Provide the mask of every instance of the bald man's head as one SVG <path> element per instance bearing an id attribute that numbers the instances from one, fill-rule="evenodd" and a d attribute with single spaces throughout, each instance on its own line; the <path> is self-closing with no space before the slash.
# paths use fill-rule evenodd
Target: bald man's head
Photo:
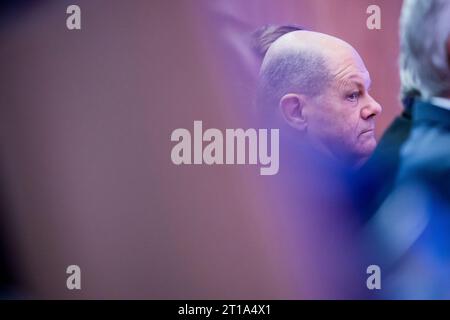
<path id="1" fill-rule="evenodd" d="M 382 109 L 368 93 L 371 79 L 361 58 L 354 48 L 343 40 L 321 33 L 302 30 L 290 32 L 282 36 L 271 44 L 264 58 L 260 71 L 257 102 L 260 109 L 270 112 L 278 110 L 285 122 L 303 134 L 319 149 L 333 157 L 352 162 L 360 162 L 361 158 L 367 158 L 376 146 L 374 135 L 374 118 Z"/>

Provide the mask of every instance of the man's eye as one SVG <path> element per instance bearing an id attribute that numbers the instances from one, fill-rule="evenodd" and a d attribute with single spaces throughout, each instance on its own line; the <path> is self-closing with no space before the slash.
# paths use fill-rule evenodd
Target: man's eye
<path id="1" fill-rule="evenodd" d="M 348 95 L 347 94 L 347 99 L 352 102 L 356 102 L 360 96 L 360 92 L 354 92 L 352 93 Z"/>

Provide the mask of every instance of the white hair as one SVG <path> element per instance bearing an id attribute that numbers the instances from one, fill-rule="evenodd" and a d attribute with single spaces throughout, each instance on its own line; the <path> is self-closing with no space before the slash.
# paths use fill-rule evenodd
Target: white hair
<path id="1" fill-rule="evenodd" d="M 450 0 L 404 0 L 400 21 L 400 74 L 402 85 L 402 92 L 404 96 L 411 92 L 418 91 L 422 97 L 427 98 L 434 96 L 448 95 L 450 92 L 450 78 L 449 55 L 447 48 L 447 44 L 450 34 Z"/>

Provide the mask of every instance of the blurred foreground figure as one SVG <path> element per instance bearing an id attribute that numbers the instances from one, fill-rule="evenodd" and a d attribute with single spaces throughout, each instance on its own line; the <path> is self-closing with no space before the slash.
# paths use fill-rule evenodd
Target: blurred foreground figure
<path id="1" fill-rule="evenodd" d="M 11 232 L 11 211 L 6 193 L 5 183 L 3 171 L 5 169 L 3 158 L 0 162 L 0 171 L 2 171 L 0 182 L 0 300 L 22 298 L 26 297 L 21 279 L 22 275 L 15 269 L 16 265 L 16 252 Z M 7 26 L 9 24 L 35 5 L 36 1 L 30 0 L 4 0 L 0 2 L 0 32 L 3 34 L 8 31 Z M 0 107 L 7 109 L 3 99 Z M 47 2 L 43 0 L 41 3 Z M 6 83 L 1 84 L 6 86 Z"/>
<path id="2" fill-rule="evenodd" d="M 12 274 L 10 257 L 8 253 L 7 248 L 8 243 L 6 237 L 4 237 L 4 212 L 4 207 L 2 202 L 0 214 L 0 222 L 2 222 L 1 228 L 0 239 L 0 299 L 9 299 L 15 297 L 15 292 L 14 291 L 18 288 L 14 288 L 17 284 Z"/>
<path id="3" fill-rule="evenodd" d="M 368 93 L 371 83 L 370 75 L 357 51 L 347 43 L 339 39 L 322 33 L 301 30 L 289 32 L 281 36 L 270 45 L 264 58 L 260 72 L 258 98 L 257 103 L 262 112 L 272 119 L 274 125 L 281 128 L 287 124 L 294 129 L 291 133 L 294 139 L 310 146 L 321 154 L 342 164 L 353 167 L 360 165 L 370 156 L 376 145 L 374 132 L 376 116 L 381 113 L 381 107 Z"/>
<path id="4" fill-rule="evenodd" d="M 450 2 L 446 0 L 423 1 L 419 0 L 409 0 L 404 2 L 400 23 L 401 51 L 400 63 L 403 92 L 417 91 L 421 96 L 414 101 L 412 116 L 413 124 L 411 134 L 401 150 L 399 171 L 394 189 L 377 213 L 370 222 L 369 235 L 375 235 L 380 254 L 379 258 L 385 271 L 383 292 L 387 298 L 450 298 L 450 123 L 450 73 L 449 64 L 450 42 Z"/>

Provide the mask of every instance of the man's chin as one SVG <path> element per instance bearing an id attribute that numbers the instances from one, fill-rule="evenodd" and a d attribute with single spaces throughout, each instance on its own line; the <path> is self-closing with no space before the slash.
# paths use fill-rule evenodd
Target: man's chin
<path id="1" fill-rule="evenodd" d="M 356 161 L 358 165 L 362 165 L 373 153 L 377 145 L 375 138 L 372 139 L 364 142 L 364 144 L 360 146 L 357 151 L 356 156 Z"/>

